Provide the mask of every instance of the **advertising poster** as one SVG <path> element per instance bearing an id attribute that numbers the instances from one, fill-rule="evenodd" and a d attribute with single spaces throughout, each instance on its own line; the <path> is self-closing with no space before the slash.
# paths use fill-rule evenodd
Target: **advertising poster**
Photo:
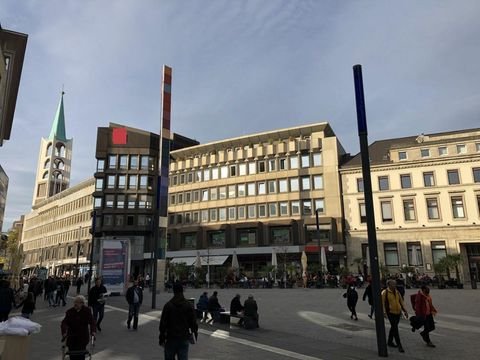
<path id="1" fill-rule="evenodd" d="M 105 286 L 109 292 L 114 293 L 124 294 L 126 284 L 128 283 L 129 266 L 130 262 L 129 245 L 129 240 L 105 240 L 102 242 L 101 263 L 101 275 Z"/>

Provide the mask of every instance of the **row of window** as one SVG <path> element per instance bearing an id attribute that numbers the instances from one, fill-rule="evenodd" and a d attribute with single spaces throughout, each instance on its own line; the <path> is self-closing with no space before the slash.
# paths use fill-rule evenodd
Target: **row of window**
<path id="1" fill-rule="evenodd" d="M 424 265 L 421 242 L 406 242 L 408 265 L 416 267 Z M 400 266 L 399 258 L 398 243 L 383 243 L 384 252 L 385 266 Z M 431 244 L 432 259 L 434 264 L 438 263 L 443 258 L 447 255 L 445 241 L 431 241 L 430 246 Z M 362 253 L 366 253 L 368 250 L 368 244 L 362 244 Z"/>
<path id="2" fill-rule="evenodd" d="M 205 209 L 197 211 L 180 213 L 169 214 L 169 221 L 170 225 L 179 224 L 204 223 L 222 221 L 226 221 L 272 217 L 282 216 L 311 215 L 316 211 L 321 214 L 325 213 L 325 203 L 324 199 L 316 199 L 312 200 L 308 199 L 307 200 L 276 202 L 261 204 L 254 204 L 238 206 Z"/>
<path id="3" fill-rule="evenodd" d="M 114 214 L 116 215 L 110 214 L 105 214 L 102 216 L 97 216 L 96 223 L 97 227 L 102 227 L 116 226 L 114 227 L 123 226 L 144 226 L 149 227 L 152 223 L 152 216 L 148 215 L 134 215 Z"/>
<path id="4" fill-rule="evenodd" d="M 322 157 L 321 153 L 306 153 L 298 156 L 296 155 L 280 158 L 275 158 L 264 160 L 247 160 L 243 163 L 235 164 L 228 164 L 201 169 L 183 174 L 176 175 L 174 174 L 170 175 L 170 186 L 182 185 L 188 183 L 207 181 L 221 179 L 225 179 L 238 176 L 243 176 L 284 170 L 315 167 L 322 166 Z"/>
<path id="5" fill-rule="evenodd" d="M 108 175 L 104 178 L 96 178 L 95 183 L 95 191 L 102 191 L 105 189 L 118 189 L 141 190 L 152 190 L 154 182 L 154 177 L 145 175 L 126 175 L 123 174 L 119 175 Z"/>
<path id="6" fill-rule="evenodd" d="M 450 198 L 451 203 L 452 215 L 454 219 L 461 219 L 466 218 L 466 215 L 464 205 L 464 198 L 460 195 L 452 195 Z M 441 213 L 438 198 L 434 197 L 428 197 L 424 200 L 426 201 L 427 216 L 429 220 L 441 220 Z M 403 214 L 405 222 L 412 221 L 416 221 L 417 217 L 414 199 L 402 199 L 403 207 Z M 392 204 L 392 200 L 380 200 L 380 206 L 382 222 L 385 223 L 389 223 L 394 222 L 394 217 Z M 359 202 L 360 223 L 366 223 L 367 219 L 365 202 Z M 478 210 L 480 214 L 480 195 L 476 196 Z"/>
<path id="7" fill-rule="evenodd" d="M 455 148 L 456 150 L 456 154 L 466 154 L 467 152 L 467 148 L 465 144 L 457 144 Z M 431 149 L 429 148 L 421 148 L 420 150 L 420 154 L 421 158 L 427 158 L 431 157 Z M 437 149 L 439 157 L 440 156 L 444 156 L 448 155 L 448 147 L 446 146 L 439 146 Z M 408 156 L 407 151 L 399 151 L 399 160 L 407 160 Z M 475 146 L 476 152 L 480 152 L 480 141 L 479 143 L 475 143 Z"/>
<path id="8" fill-rule="evenodd" d="M 94 208 L 97 209 L 101 208 L 132 209 L 151 209 L 153 205 L 153 196 L 145 194 L 120 194 L 116 195 L 112 194 L 108 194 L 103 197 L 94 197 Z"/>
<path id="9" fill-rule="evenodd" d="M 118 170 L 147 170 L 151 171 L 155 170 L 155 158 L 151 156 L 145 155 L 124 155 L 110 154 L 107 159 L 97 159 L 97 172 L 102 172 L 106 169 Z"/>
<path id="10" fill-rule="evenodd" d="M 193 202 L 221 200 L 229 198 L 233 198 L 269 194 L 316 190 L 324 188 L 323 175 L 308 176 L 296 177 L 274 180 L 254 182 L 209 188 L 193 191 L 175 193 L 170 195 L 170 205 L 180 204 Z"/>
<path id="11" fill-rule="evenodd" d="M 447 177 L 449 185 L 456 185 L 461 183 L 460 175 L 458 169 L 447 170 Z M 425 187 L 432 187 L 436 185 L 435 176 L 433 170 L 428 172 L 423 172 L 423 183 Z M 402 189 L 412 188 L 412 178 L 411 174 L 400 174 L 400 184 Z M 385 191 L 390 190 L 389 176 L 378 176 L 378 189 L 381 191 Z M 480 183 L 480 168 L 472 168 L 473 181 L 476 183 Z M 363 192 L 364 190 L 363 178 L 357 178 L 357 192 Z"/>

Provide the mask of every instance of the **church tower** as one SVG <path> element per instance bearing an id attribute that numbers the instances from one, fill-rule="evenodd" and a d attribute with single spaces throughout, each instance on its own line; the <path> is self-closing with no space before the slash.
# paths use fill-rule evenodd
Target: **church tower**
<path id="1" fill-rule="evenodd" d="M 72 144 L 73 140 L 66 138 L 63 98 L 64 92 L 62 91 L 61 97 L 53 123 L 50 134 L 48 138 L 42 138 L 40 148 L 33 199 L 33 205 L 41 201 L 61 192 L 69 187 L 71 168 Z"/>

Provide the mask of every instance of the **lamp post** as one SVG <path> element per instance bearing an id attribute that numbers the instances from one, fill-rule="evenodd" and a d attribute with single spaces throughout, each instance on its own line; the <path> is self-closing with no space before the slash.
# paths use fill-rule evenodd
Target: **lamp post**
<path id="1" fill-rule="evenodd" d="M 91 285 L 91 280 L 93 273 L 93 264 L 94 244 L 95 237 L 96 219 L 96 211 L 95 209 L 92 213 L 92 239 L 90 253 L 89 268 L 88 287 L 87 285 L 88 292 L 86 293 L 89 293 Z"/>
<path id="2" fill-rule="evenodd" d="M 316 233 L 318 244 L 319 267 L 320 283 L 323 284 L 323 270 L 321 254 L 320 232 L 319 219 L 319 209 L 317 209 L 315 210 L 316 220 Z"/>
<path id="3" fill-rule="evenodd" d="M 79 257 L 80 247 L 81 229 L 81 225 L 78 230 L 78 237 L 76 253 L 76 257 L 75 274 L 75 278 L 78 278 L 79 270 L 78 268 L 79 264 Z"/>

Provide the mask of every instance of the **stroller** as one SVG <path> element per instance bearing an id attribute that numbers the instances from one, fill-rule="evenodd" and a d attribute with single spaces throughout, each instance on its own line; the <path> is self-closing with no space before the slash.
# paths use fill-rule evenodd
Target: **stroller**
<path id="1" fill-rule="evenodd" d="M 69 350 L 66 345 L 66 338 L 62 338 L 62 360 L 71 359 L 72 356 L 82 356 L 82 355 L 87 359 L 91 360 L 95 344 L 95 338 L 96 337 L 92 336 L 89 344 L 88 349 L 83 350 L 79 350 L 73 351 L 74 350 Z"/>

